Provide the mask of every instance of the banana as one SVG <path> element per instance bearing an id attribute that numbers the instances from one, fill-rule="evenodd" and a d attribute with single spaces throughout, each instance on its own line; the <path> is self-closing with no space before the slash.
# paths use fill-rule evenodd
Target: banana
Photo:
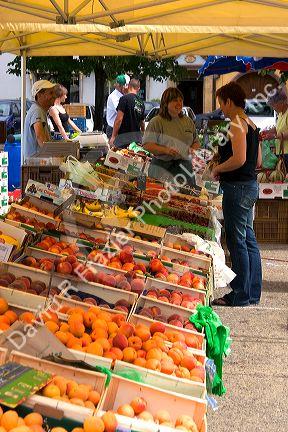
<path id="1" fill-rule="evenodd" d="M 86 208 L 86 205 L 83 210 L 83 213 L 87 215 L 99 218 L 99 217 L 103 217 L 103 212 L 101 211 L 100 213 L 99 211 L 95 212 L 91 211 Z"/>
<path id="2" fill-rule="evenodd" d="M 94 212 L 96 211 L 100 211 L 102 208 L 98 201 L 95 201 L 91 203 L 85 203 L 85 207 L 90 211 Z"/>
<path id="3" fill-rule="evenodd" d="M 140 215 L 140 212 L 133 209 L 133 207 L 129 207 L 127 213 L 128 213 L 128 217 L 132 219 L 135 218 Z"/>

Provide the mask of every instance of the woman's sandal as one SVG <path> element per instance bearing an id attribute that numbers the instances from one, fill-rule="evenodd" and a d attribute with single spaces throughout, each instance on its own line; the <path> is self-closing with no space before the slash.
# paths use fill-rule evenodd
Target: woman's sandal
<path id="1" fill-rule="evenodd" d="M 211 304 L 215 306 L 218 306 L 231 307 L 231 305 L 227 300 L 225 297 L 221 297 L 223 298 L 220 298 L 213 300 Z"/>

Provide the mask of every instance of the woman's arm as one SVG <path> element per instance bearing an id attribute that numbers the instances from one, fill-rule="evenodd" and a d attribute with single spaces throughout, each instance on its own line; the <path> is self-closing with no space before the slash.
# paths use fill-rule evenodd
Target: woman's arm
<path id="1" fill-rule="evenodd" d="M 65 139 L 69 139 L 69 137 L 67 134 L 67 133 L 63 127 L 61 120 L 59 116 L 59 113 L 57 109 L 53 107 L 49 110 L 49 115 L 52 117 L 60 132 L 64 140 Z"/>
<path id="2" fill-rule="evenodd" d="M 143 148 L 148 151 L 154 155 L 164 155 L 175 156 L 179 156 L 179 154 L 176 149 L 166 147 L 158 144 L 154 142 L 145 142 L 147 143 L 143 144 Z"/>
<path id="3" fill-rule="evenodd" d="M 69 124 L 73 129 L 74 130 L 77 132 L 81 133 L 82 132 L 76 124 L 72 121 L 70 117 L 69 116 L 68 122 Z"/>
<path id="4" fill-rule="evenodd" d="M 231 141 L 233 154 L 228 160 L 217 166 L 213 169 L 212 174 L 217 177 L 220 173 L 232 171 L 237 169 L 241 167 L 245 163 L 246 159 L 246 149 L 247 145 L 246 140 L 247 126 L 245 122 L 241 121 L 243 127 L 239 128 L 239 125 L 231 125 L 230 132 Z"/>

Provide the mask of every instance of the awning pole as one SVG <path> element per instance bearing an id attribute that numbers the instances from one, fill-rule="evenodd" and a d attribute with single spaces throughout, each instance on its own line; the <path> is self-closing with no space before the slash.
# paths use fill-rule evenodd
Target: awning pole
<path id="1" fill-rule="evenodd" d="M 24 147 L 24 128 L 26 113 L 26 69 L 27 51 L 23 49 L 21 57 L 21 166 L 23 165 L 24 161 L 25 150 Z"/>

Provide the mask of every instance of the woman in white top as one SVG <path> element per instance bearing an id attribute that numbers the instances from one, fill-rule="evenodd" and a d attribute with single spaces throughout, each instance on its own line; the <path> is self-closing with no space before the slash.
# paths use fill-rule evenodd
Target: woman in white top
<path id="1" fill-rule="evenodd" d="M 55 132 L 59 132 L 65 140 L 69 139 L 69 130 L 72 128 L 76 132 L 82 133 L 81 131 L 77 126 L 71 119 L 65 110 L 63 106 L 67 98 L 67 93 L 68 93 L 67 89 L 63 86 L 58 83 L 55 87 L 55 92 L 56 98 L 53 106 L 49 109 L 49 115 L 53 125 Z"/>

